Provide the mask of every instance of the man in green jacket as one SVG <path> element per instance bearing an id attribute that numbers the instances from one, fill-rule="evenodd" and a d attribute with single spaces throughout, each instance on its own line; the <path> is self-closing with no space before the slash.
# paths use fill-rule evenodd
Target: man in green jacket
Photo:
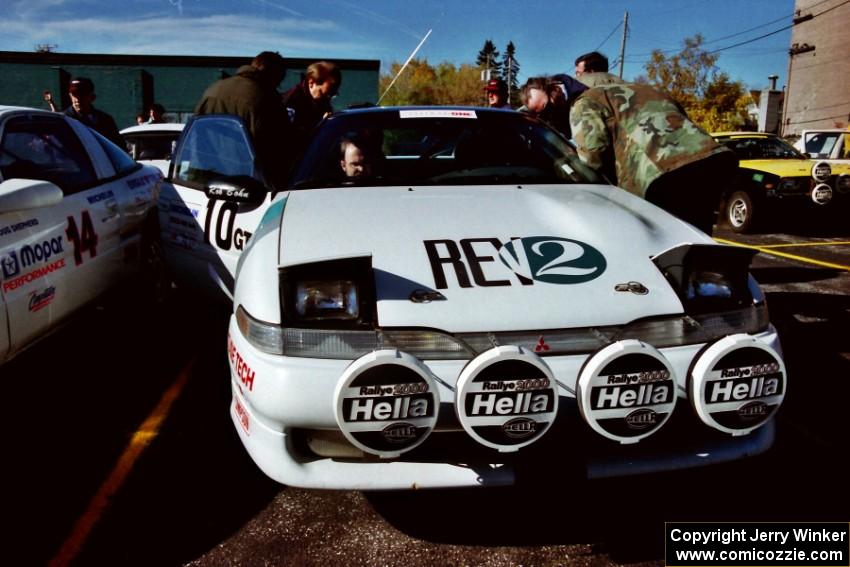
<path id="1" fill-rule="evenodd" d="M 710 234 L 723 190 L 733 182 L 737 169 L 737 159 L 734 153 L 720 144 L 688 119 L 686 112 L 671 98 L 648 85 L 628 83 L 606 72 L 587 72 L 579 79 L 590 88 L 578 98 L 571 109 L 570 120 L 574 139 L 581 159 L 604 175 L 614 184 L 655 204 Z"/>
<path id="2" fill-rule="evenodd" d="M 293 159 L 292 150 L 292 127 L 285 108 L 281 103 L 280 96 L 276 89 L 285 76 L 285 62 L 279 53 L 266 51 L 257 55 L 250 64 L 240 67 L 234 76 L 219 80 L 207 88 L 195 110 L 196 115 L 215 114 L 232 114 L 241 118 L 252 137 L 259 164 L 267 180 L 273 187 L 280 188 L 284 187 L 286 174 Z"/>

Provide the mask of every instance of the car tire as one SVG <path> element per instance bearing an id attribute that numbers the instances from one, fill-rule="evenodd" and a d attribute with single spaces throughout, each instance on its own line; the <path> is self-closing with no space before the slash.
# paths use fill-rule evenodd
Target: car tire
<path id="1" fill-rule="evenodd" d="M 744 233 L 751 232 L 755 226 L 754 221 L 754 207 L 753 200 L 747 191 L 736 191 L 727 198 L 723 209 L 726 222 L 733 231 L 737 233 Z"/>

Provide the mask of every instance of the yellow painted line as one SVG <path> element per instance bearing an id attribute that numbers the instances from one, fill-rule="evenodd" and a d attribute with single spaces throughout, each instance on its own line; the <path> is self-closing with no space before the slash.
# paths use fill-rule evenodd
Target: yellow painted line
<path id="1" fill-rule="evenodd" d="M 128 445 L 116 463 L 110 474 L 91 500 L 86 510 L 76 523 L 72 531 L 59 550 L 49 563 L 49 567 L 64 567 L 70 564 L 81 550 L 91 532 L 112 498 L 122 486 L 138 458 L 157 435 L 162 424 L 168 415 L 173 402 L 179 397 L 197 360 L 197 355 L 183 369 L 177 379 L 163 395 L 154 409 L 134 434 Z"/>
<path id="2" fill-rule="evenodd" d="M 850 245 L 850 241 L 837 241 L 835 242 L 821 242 L 799 243 L 771 244 L 773 245 L 763 245 L 762 248 L 767 249 L 779 248 L 786 247 L 801 247 L 824 246 L 833 246 Z"/>
<path id="3" fill-rule="evenodd" d="M 801 262 L 850 272 L 850 266 L 841 265 L 817 260 L 802 256 L 799 256 L 773 250 L 760 246 L 754 246 L 718 238 L 715 238 L 715 241 L 724 244 L 732 245 L 757 250 L 766 254 L 790 259 Z"/>

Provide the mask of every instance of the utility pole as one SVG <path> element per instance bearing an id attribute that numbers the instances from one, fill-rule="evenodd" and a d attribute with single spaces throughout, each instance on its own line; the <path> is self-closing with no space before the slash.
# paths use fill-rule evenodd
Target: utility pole
<path id="1" fill-rule="evenodd" d="M 623 32 L 620 51 L 619 60 L 619 77 L 623 78 L 624 60 L 625 48 L 628 29 L 628 14 L 627 10 L 624 14 L 624 19 Z"/>

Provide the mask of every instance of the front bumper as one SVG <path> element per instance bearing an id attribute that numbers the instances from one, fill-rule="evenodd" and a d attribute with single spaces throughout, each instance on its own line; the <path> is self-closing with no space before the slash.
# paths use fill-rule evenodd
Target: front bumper
<path id="1" fill-rule="evenodd" d="M 474 442 L 460 427 L 454 412 L 454 388 L 467 360 L 424 361 L 437 380 L 441 404 L 437 425 L 432 435 L 420 446 L 396 459 L 382 459 L 352 451 L 339 431 L 335 415 L 334 392 L 350 361 L 307 359 L 269 355 L 256 350 L 243 338 L 232 316 L 229 331 L 229 352 L 233 397 L 230 410 L 237 432 L 253 460 L 268 476 L 281 483 L 301 487 L 339 489 L 399 489 L 505 485 L 547 474 L 571 473 L 595 478 L 673 470 L 734 460 L 766 451 L 774 441 L 773 420 L 748 435 L 734 437 L 715 431 L 698 420 L 685 399 L 685 379 L 692 361 L 704 344 L 661 349 L 678 379 L 679 403 L 670 421 L 655 435 L 635 445 L 621 445 L 595 434 L 580 417 L 574 393 L 576 379 L 588 355 L 550 356 L 544 358 L 560 385 L 558 414 L 550 431 L 537 443 L 512 454 L 501 453 Z M 314 451 L 314 438 L 322 438 L 325 445 L 338 443 L 342 450 L 338 456 L 323 456 Z M 781 353 L 777 333 L 771 328 L 755 337 Z"/>

